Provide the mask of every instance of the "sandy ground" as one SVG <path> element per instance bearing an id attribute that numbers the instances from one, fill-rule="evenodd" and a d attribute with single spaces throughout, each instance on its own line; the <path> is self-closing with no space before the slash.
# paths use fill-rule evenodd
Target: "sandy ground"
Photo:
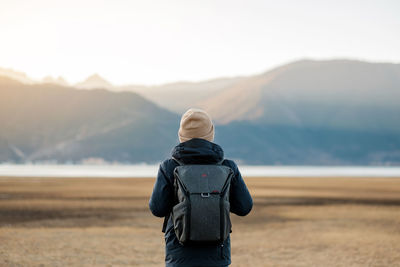
<path id="1" fill-rule="evenodd" d="M 251 214 L 244 218 L 233 215 L 232 252 L 232 266 L 400 266 L 400 179 L 372 178 L 368 179 L 354 178 L 250 178 L 245 180 L 254 198 L 255 205 Z M 101 179 L 73 178 L 69 179 L 51 178 L 13 178 L 1 177 L 0 182 L 0 266 L 163 266 L 164 253 L 163 238 L 161 231 L 162 219 L 152 216 L 148 209 L 148 200 L 154 183 L 154 179 Z"/>

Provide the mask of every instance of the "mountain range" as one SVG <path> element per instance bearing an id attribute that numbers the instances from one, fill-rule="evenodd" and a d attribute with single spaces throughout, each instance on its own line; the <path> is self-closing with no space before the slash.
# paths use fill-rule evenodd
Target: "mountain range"
<path id="1" fill-rule="evenodd" d="M 0 161 L 27 162 L 43 161 L 74 162 L 89 158 L 101 158 L 107 161 L 130 162 L 155 162 L 158 158 L 167 156 L 171 144 L 175 143 L 177 138 L 174 129 L 179 126 L 178 115 L 165 110 L 134 93 L 126 92 L 114 93 L 104 89 L 88 90 L 82 90 L 50 84 L 25 85 L 8 78 L 1 77 L 0 82 L 0 122 L 1 126 L 0 137 Z"/>
<path id="2" fill-rule="evenodd" d="M 302 60 L 281 66 L 267 72 L 251 76 L 221 78 L 198 82 L 180 82 L 156 86 L 127 85 L 115 86 L 96 74 L 72 87 L 67 85 L 63 78 L 47 79 L 46 83 L 29 83 L 26 76 L 8 75 L 0 70 L 0 120 L 2 127 L 0 134 L 0 161 L 18 162 L 52 160 L 60 162 L 77 162 L 90 158 L 100 158 L 105 160 L 131 163 L 144 162 L 155 163 L 168 156 L 170 150 L 178 142 L 176 133 L 179 126 L 179 115 L 190 107 L 199 107 L 208 111 L 216 122 L 216 140 L 224 149 L 227 157 L 248 164 L 333 165 L 400 165 L 400 64 L 376 63 L 348 60 L 330 60 L 324 61 Z M 23 82 L 18 77 L 26 78 Z"/>

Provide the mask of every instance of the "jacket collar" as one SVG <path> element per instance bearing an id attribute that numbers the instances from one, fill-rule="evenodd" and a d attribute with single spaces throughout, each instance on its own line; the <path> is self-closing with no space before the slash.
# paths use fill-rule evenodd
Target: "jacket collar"
<path id="1" fill-rule="evenodd" d="M 203 139 L 195 138 L 179 144 L 172 149 L 172 156 L 178 160 L 186 164 L 214 164 L 223 160 L 224 156 L 224 152 L 220 146 L 216 144 Z"/>

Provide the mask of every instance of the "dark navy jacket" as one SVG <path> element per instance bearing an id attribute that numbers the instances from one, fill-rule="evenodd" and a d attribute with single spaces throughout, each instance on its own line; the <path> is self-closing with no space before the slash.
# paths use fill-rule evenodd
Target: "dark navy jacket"
<path id="1" fill-rule="evenodd" d="M 197 247 L 182 246 L 179 242 L 173 229 L 173 224 L 171 218 L 168 221 L 165 233 L 166 251 L 165 262 L 167 267 L 214 266 L 226 266 L 231 264 L 231 258 L 230 240 L 229 236 L 223 245 L 205 246 Z M 164 217 L 170 213 L 174 204 L 173 170 L 178 165 L 173 159 L 167 159 L 161 163 L 158 173 L 157 178 L 149 204 L 150 210 L 155 216 Z M 222 148 L 218 145 L 203 139 L 196 138 L 180 144 L 175 147 L 172 152 L 172 156 L 185 164 L 214 164 L 221 161 L 224 156 Z M 234 176 L 231 182 L 230 195 L 230 211 L 240 216 L 245 216 L 251 211 L 253 203 L 251 197 L 243 179 L 235 163 L 230 160 L 224 160 L 222 164 L 231 168 L 234 172 Z"/>

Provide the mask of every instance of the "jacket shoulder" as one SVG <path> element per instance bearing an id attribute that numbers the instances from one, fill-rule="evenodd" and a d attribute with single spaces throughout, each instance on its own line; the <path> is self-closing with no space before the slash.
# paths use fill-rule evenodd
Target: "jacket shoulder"
<path id="1" fill-rule="evenodd" d="M 172 159 L 166 159 L 160 163 L 160 170 L 168 179 L 172 181 L 173 179 L 173 172 L 176 166 L 178 166 L 178 164 Z"/>
<path id="2" fill-rule="evenodd" d="M 222 164 L 223 165 L 229 167 L 235 172 L 239 169 L 238 168 L 236 164 L 233 160 L 227 159 L 225 159 Z"/>
<path id="3" fill-rule="evenodd" d="M 169 168 L 173 168 L 176 164 L 176 163 L 173 159 L 169 158 L 167 159 L 166 159 L 160 163 L 160 167 L 164 169 L 165 170 Z"/>

